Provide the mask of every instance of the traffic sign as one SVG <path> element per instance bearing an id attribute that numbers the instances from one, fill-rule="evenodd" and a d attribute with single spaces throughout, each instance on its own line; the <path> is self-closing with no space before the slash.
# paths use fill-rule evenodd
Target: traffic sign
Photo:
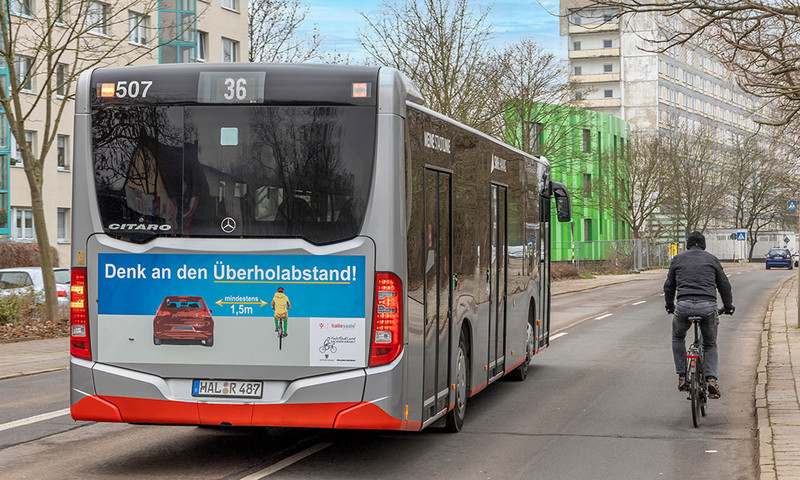
<path id="1" fill-rule="evenodd" d="M 792 211 L 794 211 L 798 209 L 798 202 L 794 200 L 791 200 L 787 202 L 787 210 Z"/>
<path id="2" fill-rule="evenodd" d="M 732 240 L 736 240 L 737 238 L 737 233 L 733 232 L 735 233 L 731 233 L 729 237 Z"/>
<path id="3" fill-rule="evenodd" d="M 737 232 L 737 241 L 745 241 L 746 237 L 746 232 L 742 231 L 743 232 Z"/>

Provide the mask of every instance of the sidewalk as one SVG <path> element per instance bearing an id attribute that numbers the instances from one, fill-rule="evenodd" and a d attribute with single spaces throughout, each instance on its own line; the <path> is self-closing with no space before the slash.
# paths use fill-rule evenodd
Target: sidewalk
<path id="1" fill-rule="evenodd" d="M 756 412 L 758 427 L 759 472 L 761 480 L 800 480 L 800 329 L 798 325 L 797 296 L 797 276 L 793 275 L 783 283 L 771 301 L 766 314 L 762 333 L 760 359 L 757 370 L 758 379 L 756 389 Z"/>
<path id="2" fill-rule="evenodd" d="M 17 342 L 0 344 L 0 380 L 27 375 L 69 368 L 69 337 L 51 339 L 37 340 L 25 340 Z"/>

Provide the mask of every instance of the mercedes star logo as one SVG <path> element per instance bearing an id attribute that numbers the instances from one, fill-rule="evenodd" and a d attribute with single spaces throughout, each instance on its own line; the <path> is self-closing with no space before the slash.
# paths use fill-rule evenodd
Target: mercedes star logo
<path id="1" fill-rule="evenodd" d="M 226 233 L 232 233 L 236 228 L 236 223 L 234 219 L 230 217 L 227 217 L 222 220 L 221 225 L 221 229 Z"/>

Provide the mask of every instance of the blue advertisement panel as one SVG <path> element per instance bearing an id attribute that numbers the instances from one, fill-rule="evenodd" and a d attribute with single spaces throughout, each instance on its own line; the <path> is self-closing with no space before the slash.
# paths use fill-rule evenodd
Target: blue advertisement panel
<path id="1" fill-rule="evenodd" d="M 366 284 L 365 256 L 339 255 L 158 254 L 102 253 L 98 255 L 98 310 L 100 355 L 107 361 L 169 363 L 206 362 L 223 364 L 322 366 L 363 366 L 366 336 L 365 308 Z"/>

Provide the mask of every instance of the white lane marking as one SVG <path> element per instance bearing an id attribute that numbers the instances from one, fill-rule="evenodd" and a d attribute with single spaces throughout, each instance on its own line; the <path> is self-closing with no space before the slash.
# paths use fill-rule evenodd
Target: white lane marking
<path id="1" fill-rule="evenodd" d="M 613 315 L 614 314 L 608 313 L 603 315 L 602 315 L 595 318 L 595 320 L 600 320 L 604 319 Z"/>
<path id="2" fill-rule="evenodd" d="M 0 424 L 0 431 L 6 430 L 31 424 L 47 420 L 65 415 L 70 413 L 70 408 L 60 410 L 46 413 L 2 424 Z"/>
<path id="3" fill-rule="evenodd" d="M 705 453 L 717 453 L 717 450 L 705 450 Z"/>
<path id="4" fill-rule="evenodd" d="M 647 301 L 644 300 L 631 304 L 633 306 L 640 305 L 646 303 L 646 302 Z"/>
<path id="5" fill-rule="evenodd" d="M 563 332 L 556 334 L 550 337 L 550 339 L 551 341 L 564 336 L 567 335 L 567 332 Z"/>
<path id="6" fill-rule="evenodd" d="M 331 443 L 320 443 L 284 459 L 271 466 L 249 475 L 240 480 L 258 480 L 264 478 L 285 468 L 332 445 Z"/>
<path id="7" fill-rule="evenodd" d="M 660 293 L 659 296 L 664 296 L 665 294 L 664 293 Z"/>
<path id="8" fill-rule="evenodd" d="M 726 277 L 730 277 L 733 275 L 731 274 L 726 274 Z"/>

